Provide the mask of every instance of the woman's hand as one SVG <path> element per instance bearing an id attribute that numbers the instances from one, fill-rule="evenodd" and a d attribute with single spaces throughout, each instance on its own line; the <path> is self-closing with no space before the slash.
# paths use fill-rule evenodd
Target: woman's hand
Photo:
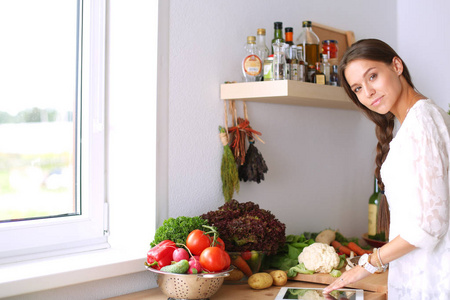
<path id="1" fill-rule="evenodd" d="M 345 287 L 347 285 L 358 281 L 372 274 L 366 270 L 362 267 L 358 265 L 347 271 L 343 272 L 343 274 L 336 280 L 331 284 L 325 288 L 324 288 L 323 292 L 324 294 L 328 294 L 334 290 Z"/>

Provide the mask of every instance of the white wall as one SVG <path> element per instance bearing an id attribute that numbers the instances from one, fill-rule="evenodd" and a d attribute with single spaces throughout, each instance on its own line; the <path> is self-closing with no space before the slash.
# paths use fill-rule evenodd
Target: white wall
<path id="1" fill-rule="evenodd" d="M 169 14 L 166 19 L 170 51 L 165 55 L 171 58 L 161 64 L 170 73 L 167 88 L 159 99 L 159 111 L 168 111 L 167 117 L 160 120 L 159 132 L 166 132 L 167 136 L 159 137 L 159 149 L 163 149 L 158 195 L 160 218 L 199 215 L 223 204 L 219 169 L 222 149 L 217 133 L 218 126 L 223 124 L 223 104 L 219 97 L 219 84 L 228 80 L 240 80 L 241 49 L 248 35 L 255 35 L 258 27 L 266 27 L 268 40 L 273 36 L 273 21 L 283 21 L 283 26 L 294 26 L 294 37 L 299 34 L 302 21 L 307 19 L 345 30 L 354 30 L 356 39 L 372 37 L 383 39 L 395 48 L 408 64 L 417 87 L 445 108 L 448 102 L 444 96 L 445 84 L 436 84 L 436 78 L 445 80 L 445 73 L 449 68 L 449 61 L 445 54 L 449 45 L 446 39 L 450 26 L 445 18 L 450 6 L 445 0 L 427 1 L 414 0 L 378 1 L 360 0 L 322 1 L 290 0 L 281 1 L 267 0 L 234 0 L 198 1 L 170 0 Z M 254 128 L 262 132 L 266 144 L 256 143 L 265 158 L 269 168 L 265 181 L 261 183 L 241 183 L 241 193 L 235 198 L 241 201 L 253 201 L 270 210 L 287 226 L 288 233 L 300 233 L 304 231 L 317 231 L 329 227 L 340 229 L 344 234 L 358 236 L 366 232 L 367 201 L 372 189 L 372 176 L 375 139 L 372 125 L 356 111 L 338 110 L 256 103 L 248 103 L 250 121 Z M 72 294 L 72 299 L 98 299 L 156 286 L 155 279 L 146 272 L 14 298 L 29 299 L 63 299 Z M 111 23 L 120 19 L 123 26 L 127 26 L 126 18 L 133 19 L 137 15 L 111 9 Z M 146 13 L 140 11 L 139 1 L 126 1 L 140 16 Z M 141 31 L 143 40 L 146 36 L 146 27 L 128 27 L 123 30 Z M 115 58 L 117 62 L 127 59 L 127 53 Z M 430 37 L 429 44 L 416 42 Z"/>
<path id="2" fill-rule="evenodd" d="M 284 26 L 294 26 L 294 37 L 300 33 L 302 20 L 310 20 L 342 29 L 355 31 L 356 38 L 367 37 L 379 37 L 395 44 L 396 37 L 396 3 L 391 1 L 372 2 L 366 1 L 259 1 L 190 1 L 172 0 L 170 6 L 170 27 L 169 98 L 167 103 L 169 112 L 168 175 L 168 217 L 183 215 L 194 216 L 217 208 L 225 202 L 221 194 L 220 161 L 223 151 L 218 136 L 218 126 L 223 124 L 223 103 L 219 98 L 219 83 L 241 79 L 240 63 L 242 59 L 242 47 L 248 35 L 255 35 L 258 27 L 266 28 L 268 40 L 273 38 L 273 21 L 282 21 Z M 375 139 L 372 124 L 356 111 L 338 110 L 256 103 L 248 103 L 250 121 L 253 128 L 261 132 L 266 144 L 256 143 L 267 162 L 269 170 L 265 181 L 260 184 L 252 183 L 241 183 L 241 193 L 234 197 L 241 202 L 252 201 L 273 212 L 282 222 L 286 223 L 288 233 L 300 233 L 304 231 L 319 231 L 327 227 L 338 228 L 346 235 L 359 236 L 366 232 L 367 200 L 372 190 L 372 180 Z M 384 15 L 383 22 L 379 22 L 378 15 Z"/>
<path id="3" fill-rule="evenodd" d="M 448 95 L 448 70 L 450 70 L 450 60 L 449 56 L 450 42 L 450 18 L 447 17 L 450 10 L 450 2 L 446 0 L 435 0 L 431 1 L 415 0 L 397 0 L 398 17 L 398 53 L 406 62 L 411 73 L 413 81 L 417 89 L 447 111 L 449 108 L 450 98 Z"/>

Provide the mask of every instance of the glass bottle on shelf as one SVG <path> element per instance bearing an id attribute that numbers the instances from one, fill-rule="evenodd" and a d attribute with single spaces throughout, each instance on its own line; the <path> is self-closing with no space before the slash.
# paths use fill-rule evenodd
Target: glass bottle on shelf
<path id="1" fill-rule="evenodd" d="M 378 182 L 376 178 L 374 180 L 374 190 L 372 194 L 369 199 L 368 210 L 368 237 L 372 239 L 377 239 L 377 220 L 379 204 L 379 201 L 381 194 L 379 191 Z"/>
<path id="2" fill-rule="evenodd" d="M 291 78 L 291 61 L 292 55 L 291 50 L 288 44 L 284 43 L 283 46 L 283 51 L 285 55 L 286 62 L 285 67 L 286 71 L 285 72 L 285 77 L 284 79 L 290 80 Z"/>
<path id="3" fill-rule="evenodd" d="M 273 50 L 274 48 L 273 61 L 273 76 L 274 80 L 282 80 L 286 78 L 286 60 L 284 50 L 284 43 L 278 42 L 273 44 L 272 43 Z"/>
<path id="4" fill-rule="evenodd" d="M 303 56 L 306 62 L 308 62 L 309 66 L 314 66 L 316 62 L 320 61 L 319 56 L 319 49 L 320 41 L 318 37 L 312 29 L 312 21 L 303 21 L 302 26 L 302 32 L 296 40 L 297 45 L 303 47 L 303 51 L 304 55 Z"/>
<path id="5" fill-rule="evenodd" d="M 338 71 L 338 67 L 337 65 L 333 65 L 332 68 L 330 75 L 330 81 L 329 79 L 330 85 L 335 86 L 339 86 Z"/>
<path id="6" fill-rule="evenodd" d="M 258 28 L 257 31 L 256 43 L 256 47 L 258 52 L 258 55 L 263 63 L 265 60 L 269 55 L 269 49 L 266 44 L 266 30 L 263 28 Z M 264 78 L 264 68 L 262 68 L 261 80 L 265 79 Z"/>
<path id="7" fill-rule="evenodd" d="M 311 79 L 313 83 L 325 85 L 326 81 L 326 78 L 324 74 L 321 70 L 321 64 L 320 62 L 316 62 L 315 73 L 313 74 Z"/>
<path id="8" fill-rule="evenodd" d="M 328 60 L 328 55 L 326 54 L 322 54 L 322 72 L 324 73 L 326 80 L 326 84 L 329 85 L 330 76 L 331 70 L 330 64 Z"/>
<path id="9" fill-rule="evenodd" d="M 285 43 L 289 45 L 290 46 L 294 45 L 293 40 L 293 28 L 291 27 L 286 27 L 285 30 Z"/>
<path id="10" fill-rule="evenodd" d="M 290 65 L 290 79 L 293 80 L 299 80 L 298 77 L 298 64 L 299 64 L 297 56 L 297 46 L 294 45 L 290 47 L 291 58 Z"/>
<path id="11" fill-rule="evenodd" d="M 258 53 L 255 42 L 256 38 L 255 36 L 247 36 L 247 43 L 244 48 L 244 58 L 242 61 L 242 70 L 245 83 L 246 82 L 257 81 L 261 80 L 262 73 L 263 63 L 258 55 Z"/>
<path id="12" fill-rule="evenodd" d="M 316 72 L 315 67 L 314 65 L 307 64 L 306 67 L 306 82 L 313 82 L 313 76 L 315 73 Z"/>
<path id="13" fill-rule="evenodd" d="M 274 22 L 274 37 L 272 40 L 272 54 L 274 54 L 274 51 L 273 44 L 278 42 L 280 43 L 284 43 L 285 41 L 283 37 L 282 29 L 283 27 L 282 22 Z"/>
<path id="14" fill-rule="evenodd" d="M 297 70 L 298 74 L 298 81 L 306 82 L 306 62 L 304 61 L 303 54 L 303 50 L 302 46 L 297 46 L 297 52 L 298 66 Z"/>

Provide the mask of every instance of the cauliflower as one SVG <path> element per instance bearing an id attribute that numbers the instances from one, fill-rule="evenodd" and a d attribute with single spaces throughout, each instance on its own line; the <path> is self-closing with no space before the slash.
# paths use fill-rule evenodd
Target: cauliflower
<path id="1" fill-rule="evenodd" d="M 305 247 L 301 253 L 298 258 L 299 263 L 303 263 L 306 269 L 321 273 L 330 273 L 334 269 L 338 267 L 340 260 L 338 255 L 333 247 L 323 243 L 314 243 L 309 246 Z"/>

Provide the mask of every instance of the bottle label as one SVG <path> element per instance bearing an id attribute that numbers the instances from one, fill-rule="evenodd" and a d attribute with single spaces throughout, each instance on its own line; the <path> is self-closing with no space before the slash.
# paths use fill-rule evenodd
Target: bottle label
<path id="1" fill-rule="evenodd" d="M 314 83 L 319 84 L 325 85 L 325 76 L 323 75 L 317 75 L 316 78 L 316 82 Z"/>
<path id="2" fill-rule="evenodd" d="M 247 75 L 254 76 L 256 76 L 260 74 L 262 69 L 262 64 L 260 58 L 256 55 L 249 55 L 244 59 L 243 63 L 244 71 Z"/>
<path id="3" fill-rule="evenodd" d="M 304 82 L 306 81 L 306 69 L 304 64 L 299 64 L 298 67 L 298 71 L 297 69 L 298 75 L 298 80 Z"/>
<path id="4" fill-rule="evenodd" d="M 265 61 L 264 66 L 264 80 L 273 80 L 273 62 L 271 61 Z"/>
<path id="5" fill-rule="evenodd" d="M 290 79 L 293 80 L 298 80 L 298 64 L 295 63 L 290 65 L 291 77 Z"/>
<path id="6" fill-rule="evenodd" d="M 369 236 L 373 236 L 376 235 L 377 231 L 377 205 L 375 204 L 369 204 L 368 211 L 368 234 Z"/>

